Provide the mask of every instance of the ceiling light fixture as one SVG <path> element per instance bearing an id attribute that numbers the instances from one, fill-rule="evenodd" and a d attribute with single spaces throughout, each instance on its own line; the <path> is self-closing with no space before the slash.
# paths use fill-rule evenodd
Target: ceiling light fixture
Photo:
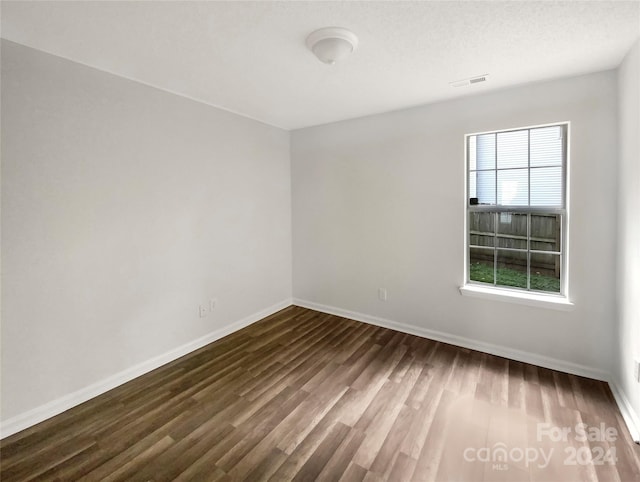
<path id="1" fill-rule="evenodd" d="M 339 27 L 326 27 L 313 32 L 307 37 L 306 42 L 307 47 L 324 63 L 333 65 L 338 61 L 344 59 L 356 49 L 358 44 L 358 39 L 356 35 L 347 29 Z"/>

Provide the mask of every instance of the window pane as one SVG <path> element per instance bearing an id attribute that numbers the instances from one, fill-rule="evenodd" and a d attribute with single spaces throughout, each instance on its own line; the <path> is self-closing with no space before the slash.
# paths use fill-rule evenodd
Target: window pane
<path id="1" fill-rule="evenodd" d="M 470 264 L 469 268 L 470 280 L 473 281 L 492 284 L 494 283 L 494 250 L 492 249 L 470 248 Z"/>
<path id="2" fill-rule="evenodd" d="M 519 289 L 559 293 L 560 287 L 564 229 L 563 220 L 565 203 L 566 147 L 566 128 L 562 125 L 467 136 L 467 150 L 468 160 L 468 218 L 467 247 L 469 255 L 469 281 Z M 490 210 L 505 209 L 505 212 L 482 212 L 482 208 Z"/>
<path id="3" fill-rule="evenodd" d="M 563 130 L 561 126 L 544 127 L 530 130 L 530 162 L 532 167 L 543 166 L 561 166 L 563 158 Z"/>
<path id="4" fill-rule="evenodd" d="M 521 288 L 527 289 L 527 255 L 526 251 L 509 251 L 497 250 L 497 257 L 496 285 Z"/>
<path id="5" fill-rule="evenodd" d="M 486 134 L 482 135 L 476 136 L 476 154 L 477 168 L 478 170 L 487 169 L 495 169 L 495 134 Z"/>
<path id="6" fill-rule="evenodd" d="M 548 168 L 536 168 L 530 170 L 530 175 L 531 191 L 530 198 L 531 206 L 564 207 L 563 199 L 562 167 L 552 167 Z"/>
<path id="7" fill-rule="evenodd" d="M 477 212 L 469 212 L 469 244 L 473 246 L 494 246 L 495 234 L 495 213 Z"/>
<path id="8" fill-rule="evenodd" d="M 476 180 L 477 176 L 475 172 L 471 172 L 469 175 L 469 198 L 473 198 L 477 197 Z"/>
<path id="9" fill-rule="evenodd" d="M 524 206 L 528 205 L 528 169 L 513 169 L 515 170 L 497 171 L 498 187 L 498 204 L 506 206 Z"/>
<path id="10" fill-rule="evenodd" d="M 531 214 L 531 250 L 556 251 L 561 251 L 561 215 L 551 215 Z"/>
<path id="11" fill-rule="evenodd" d="M 528 142 L 528 130 L 516 131 L 500 133 L 497 134 L 497 165 L 498 169 L 509 168 L 528 168 L 528 153 L 529 149 Z"/>
<path id="12" fill-rule="evenodd" d="M 498 247 L 518 249 L 527 249 L 527 215 L 522 213 L 499 213 L 497 229 L 498 235 Z"/>
<path id="13" fill-rule="evenodd" d="M 560 272 L 561 268 L 560 261 L 560 255 L 550 254 L 531 253 L 531 279 L 530 286 L 532 290 L 537 290 L 558 293 L 560 292 Z"/>
<path id="14" fill-rule="evenodd" d="M 477 136 L 470 136 L 468 139 L 468 144 L 469 166 L 469 170 L 476 170 L 476 155 L 477 157 L 476 150 L 476 140 Z"/>
<path id="15" fill-rule="evenodd" d="M 480 204 L 495 204 L 495 171 L 479 171 L 471 174 L 471 176 L 476 175 L 477 178 L 476 183 L 476 193 Z"/>

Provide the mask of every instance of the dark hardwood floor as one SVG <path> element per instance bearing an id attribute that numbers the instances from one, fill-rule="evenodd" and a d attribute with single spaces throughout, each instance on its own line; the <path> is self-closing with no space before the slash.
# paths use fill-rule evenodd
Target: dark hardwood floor
<path id="1" fill-rule="evenodd" d="M 136 480 L 359 481 L 584 481 L 640 481 L 640 448 L 631 441 L 607 384 L 300 308 L 290 307 L 251 326 L 49 420 L 1 441 L 1 480 Z"/>

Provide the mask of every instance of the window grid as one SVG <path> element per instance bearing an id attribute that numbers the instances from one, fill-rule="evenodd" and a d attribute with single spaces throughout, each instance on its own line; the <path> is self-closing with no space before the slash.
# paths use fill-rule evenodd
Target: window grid
<path id="1" fill-rule="evenodd" d="M 527 291 L 531 290 L 531 252 L 530 248 L 531 238 L 531 213 L 527 213 Z M 531 132 L 530 128 L 527 132 L 527 169 L 528 167 L 527 176 L 528 188 L 527 192 L 528 196 L 527 206 L 531 206 Z"/>
<path id="2" fill-rule="evenodd" d="M 551 255 L 559 257 L 559 266 L 564 267 L 563 242 L 563 233 L 561 232 L 558 241 L 560 248 L 559 250 L 540 250 L 531 248 L 531 213 L 520 213 L 527 215 L 527 248 L 522 248 L 498 247 L 498 231 L 497 226 L 499 213 L 495 212 L 492 215 L 494 219 L 494 231 L 493 235 L 494 241 L 494 246 L 472 245 L 469 239 L 469 248 L 484 250 L 493 252 L 493 286 L 498 287 L 509 287 L 498 284 L 498 255 L 500 251 L 506 252 L 525 253 L 527 261 L 527 283 L 526 290 L 536 292 L 548 293 L 548 291 L 538 290 L 531 288 L 531 254 Z M 564 224 L 564 217 L 560 215 L 560 227 L 561 231 Z M 562 285 L 562 275 L 560 279 L 561 288 L 559 294 L 563 294 Z M 468 282 L 474 283 L 474 281 L 469 279 Z M 516 288 L 521 290 L 524 288 Z"/>
<path id="3" fill-rule="evenodd" d="M 474 205 L 469 204 L 470 192 L 467 192 L 467 219 L 473 213 L 490 212 L 493 219 L 493 246 L 472 245 L 469 219 L 467 223 L 467 267 L 468 273 L 467 282 L 476 283 L 470 277 L 469 263 L 471 258 L 471 249 L 493 251 L 493 286 L 511 288 L 498 283 L 498 255 L 500 251 L 526 253 L 526 288 L 514 288 L 520 290 L 565 295 L 566 291 L 566 281 L 564 252 L 566 212 L 567 130 L 567 124 L 559 124 L 554 126 L 541 126 L 545 127 L 560 127 L 561 145 L 561 207 L 545 207 L 531 206 L 531 170 L 549 167 L 560 167 L 556 164 L 548 164 L 531 166 L 531 130 L 536 127 L 500 132 L 510 132 L 522 130 L 527 130 L 527 206 L 505 206 L 499 204 L 498 191 L 498 172 L 525 168 L 521 167 L 498 167 L 498 132 L 491 133 L 494 138 L 494 169 L 478 169 L 479 162 L 476 157 L 475 164 L 476 169 L 467 169 L 467 186 L 470 186 L 470 180 L 471 176 L 483 171 L 494 171 L 494 204 Z M 532 281 L 532 257 L 536 254 L 557 257 L 556 265 L 559 270 L 559 292 L 533 289 L 531 285 Z M 511 248 L 499 245 L 499 213 L 526 214 L 526 248 Z M 536 214 L 547 214 L 556 216 L 557 229 L 559 233 L 557 239 L 557 248 L 553 250 L 532 249 L 532 216 Z M 466 149 L 467 155 L 471 154 L 467 137 Z M 478 189 L 478 181 L 476 176 L 475 188 Z M 474 197 L 480 196 L 476 191 Z M 476 156 L 478 151 L 476 146 Z"/>

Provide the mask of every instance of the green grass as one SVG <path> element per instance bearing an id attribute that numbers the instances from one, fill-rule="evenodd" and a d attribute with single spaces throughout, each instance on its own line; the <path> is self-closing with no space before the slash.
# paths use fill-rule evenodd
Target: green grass
<path id="1" fill-rule="evenodd" d="M 526 273 L 514 269 L 502 267 L 497 269 L 497 286 L 504 286 L 522 288 L 526 288 L 527 284 L 527 280 Z M 535 290 L 560 293 L 560 280 L 552 276 L 533 273 L 531 276 L 531 289 Z M 475 281 L 493 284 L 494 280 L 493 266 L 479 262 L 470 264 L 470 280 Z"/>

